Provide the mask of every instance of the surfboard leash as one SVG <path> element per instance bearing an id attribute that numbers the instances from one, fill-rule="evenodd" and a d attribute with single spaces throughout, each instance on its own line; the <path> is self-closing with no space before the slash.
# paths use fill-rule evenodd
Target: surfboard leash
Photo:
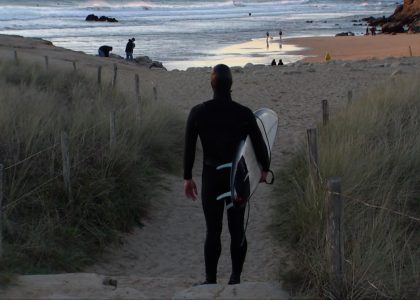
<path id="1" fill-rule="evenodd" d="M 251 199 L 254 194 L 256 190 L 256 188 L 251 194 L 249 198 L 248 197 L 247 206 L 248 206 L 247 219 L 245 225 L 244 231 L 244 235 L 241 243 L 241 247 L 242 247 L 244 242 L 245 242 L 247 228 L 249 223 L 250 212 L 251 206 L 250 208 L 250 203 Z M 273 174 L 273 178 L 271 182 L 275 182 L 274 181 L 274 176 Z M 271 169 L 269 172 L 273 173 L 272 172 Z M 273 183 L 269 183 L 271 184 Z"/>
<path id="2" fill-rule="evenodd" d="M 271 152 L 271 147 L 270 142 L 268 138 L 268 133 L 267 135 L 266 129 L 263 122 L 262 121 L 258 116 L 255 117 L 259 120 L 260 120 L 262 127 L 264 131 L 264 133 L 269 149 L 268 148 L 269 156 L 269 165 L 271 165 L 271 157 L 272 159 Z M 272 177 L 271 181 L 264 181 L 265 183 L 271 185 L 273 184 L 275 179 L 274 174 L 275 173 L 271 170 L 269 170 L 268 173 L 269 173 L 273 176 Z"/>
<path id="3" fill-rule="evenodd" d="M 255 191 L 250 195 L 250 196 L 247 202 L 248 210 L 246 224 L 245 222 L 244 235 L 241 243 L 241 247 L 242 247 L 245 241 L 246 237 L 246 233 L 249 221 L 250 211 L 250 201 Z"/>
<path id="4" fill-rule="evenodd" d="M 245 242 L 247 227 L 248 227 L 250 212 L 250 201 L 252 197 L 256 190 L 255 189 L 249 197 L 247 202 L 248 210 L 246 224 L 245 222 L 244 235 L 241 244 L 242 247 L 244 242 Z M 255 117 L 261 122 L 265 137 L 266 138 L 269 149 L 269 165 L 271 165 L 271 147 L 266 130 L 264 124 L 260 118 L 259 117 Z M 275 177 L 274 178 L 274 173 L 271 169 L 267 172 L 270 173 L 272 176 L 272 180 L 268 182 L 265 180 L 264 182 L 267 184 L 273 185 Z"/>

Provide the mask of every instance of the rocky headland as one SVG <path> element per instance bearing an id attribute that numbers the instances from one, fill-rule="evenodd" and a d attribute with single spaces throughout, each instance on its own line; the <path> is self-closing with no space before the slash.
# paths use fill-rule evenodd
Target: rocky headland
<path id="1" fill-rule="evenodd" d="M 383 33 L 391 33 L 416 32 L 420 32 L 420 0 L 404 0 L 403 4 L 399 4 L 392 15 L 388 17 L 383 16 L 383 17 L 378 18 L 370 17 L 362 20 L 365 21 L 371 26 L 380 26 Z"/>

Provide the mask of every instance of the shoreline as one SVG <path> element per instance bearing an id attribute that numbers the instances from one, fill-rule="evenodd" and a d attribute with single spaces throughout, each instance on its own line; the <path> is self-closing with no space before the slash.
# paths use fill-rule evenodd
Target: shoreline
<path id="1" fill-rule="evenodd" d="M 296 37 L 284 38 L 280 41 L 277 37 L 270 39 L 267 46 L 266 38 L 258 38 L 224 47 L 209 52 L 209 58 L 205 59 L 164 62 L 164 66 L 171 70 L 186 70 L 189 68 L 204 68 L 213 66 L 220 63 L 226 64 L 232 67 L 244 67 L 248 64 L 259 65 L 269 65 L 273 59 L 277 60 L 282 59 L 285 65 L 298 62 L 319 63 L 325 62 L 325 57 L 328 52 L 333 60 L 341 60 L 345 61 L 366 60 L 385 59 L 391 57 L 397 57 L 420 56 L 420 34 L 411 34 L 403 33 L 394 35 L 388 34 L 378 34 L 375 36 L 367 36 L 363 35 L 353 36 L 326 36 Z"/>
<path id="2" fill-rule="evenodd" d="M 192 68 L 208 68 L 220 63 L 224 63 L 232 67 L 243 68 L 248 65 L 269 66 L 273 59 L 282 59 L 285 65 L 298 62 L 313 63 L 320 63 L 325 62 L 325 56 L 328 52 L 333 60 L 348 61 L 371 60 L 378 60 L 392 57 L 396 58 L 401 57 L 420 56 L 420 34 L 399 34 L 395 35 L 379 34 L 375 36 L 328 36 L 289 38 L 285 38 L 280 42 L 279 37 L 269 41 L 269 47 L 266 46 L 266 38 L 261 38 L 220 48 L 214 51 L 210 52 L 209 59 L 167 62 L 162 62 L 169 71 L 186 71 Z M 12 35 L 6 35 L 0 34 L 0 48 L 32 49 L 36 47 L 56 51 L 62 51 L 76 55 L 83 54 L 96 59 L 103 59 L 94 55 L 57 46 L 50 41 L 40 38 L 34 38 Z M 133 63 L 126 61 L 122 58 L 111 58 L 115 60 L 130 65 Z"/>

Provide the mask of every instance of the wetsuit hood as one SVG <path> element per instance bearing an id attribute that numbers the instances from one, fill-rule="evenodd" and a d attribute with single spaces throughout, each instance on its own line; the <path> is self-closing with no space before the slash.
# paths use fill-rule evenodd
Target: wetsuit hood
<path id="1" fill-rule="evenodd" d="M 231 100 L 230 94 L 231 94 L 232 79 L 232 75 L 230 69 L 227 65 L 221 64 L 217 64 L 213 69 L 211 75 L 211 84 L 214 94 L 214 99 L 227 99 Z"/>

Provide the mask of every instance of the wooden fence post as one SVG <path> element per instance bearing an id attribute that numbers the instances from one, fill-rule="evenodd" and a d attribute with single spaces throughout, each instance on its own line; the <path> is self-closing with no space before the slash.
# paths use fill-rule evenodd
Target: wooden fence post
<path id="1" fill-rule="evenodd" d="M 73 200 L 72 197 L 71 185 L 70 176 L 70 165 L 69 144 L 69 139 L 68 135 L 65 131 L 61 131 L 61 144 L 63 171 L 63 176 L 64 184 L 68 198 L 70 204 Z"/>
<path id="2" fill-rule="evenodd" d="M 76 71 L 77 70 L 76 61 L 74 61 L 72 62 L 73 66 L 73 70 Z"/>
<path id="3" fill-rule="evenodd" d="M 335 299 L 345 299 L 344 286 L 344 243 L 343 238 L 344 234 L 343 229 L 343 216 L 344 212 L 343 203 L 341 195 L 341 178 L 337 177 L 328 179 L 327 186 L 328 190 L 327 203 L 327 217 L 326 240 L 326 251 L 328 262 L 329 280 L 331 293 L 334 295 Z"/>
<path id="4" fill-rule="evenodd" d="M 353 91 L 351 90 L 349 90 L 347 96 L 348 100 L 348 104 L 349 106 L 352 102 L 353 95 Z"/>
<path id="5" fill-rule="evenodd" d="M 2 228 L 3 217 L 2 219 L 3 213 L 2 207 L 3 197 L 3 172 L 4 168 L 3 164 L 0 164 L 0 259 L 2 258 L 3 252 L 2 243 L 3 237 L 2 232 Z"/>
<path id="6" fill-rule="evenodd" d="M 113 110 L 110 114 L 110 148 L 111 150 L 115 148 L 117 136 L 116 131 L 116 112 L 114 111 Z"/>
<path id="7" fill-rule="evenodd" d="M 101 85 L 101 79 L 102 75 L 101 77 L 102 71 L 102 66 L 98 66 L 97 75 L 97 81 L 98 85 Z"/>
<path id="8" fill-rule="evenodd" d="M 49 57 L 47 56 L 43 57 L 45 58 L 45 65 L 47 71 L 49 68 Z"/>
<path id="9" fill-rule="evenodd" d="M 158 99 L 157 87 L 154 85 L 153 84 L 153 88 L 154 100 L 157 101 Z"/>
<path id="10" fill-rule="evenodd" d="M 413 56 L 412 51 L 411 45 L 409 45 L 409 56 L 412 57 Z"/>
<path id="11" fill-rule="evenodd" d="M 140 90 L 140 86 L 139 75 L 137 74 L 135 74 L 135 88 L 136 98 L 138 110 L 138 114 L 140 115 L 141 107 L 141 101 Z"/>
<path id="12" fill-rule="evenodd" d="M 315 172 L 319 171 L 318 170 L 319 163 L 318 154 L 318 147 L 317 132 L 317 128 L 312 128 L 307 130 L 308 148 L 310 169 Z"/>
<path id="13" fill-rule="evenodd" d="M 324 126 L 327 125 L 327 124 L 329 120 L 329 109 L 328 100 L 322 100 L 322 108 L 323 120 L 323 124 Z"/>
<path id="14" fill-rule="evenodd" d="M 20 64 L 19 63 L 18 54 L 16 50 L 14 50 L 14 60 L 16 65 Z"/>
<path id="15" fill-rule="evenodd" d="M 116 87 L 117 77 L 118 67 L 117 69 L 117 64 L 114 64 L 114 71 L 112 83 L 112 88 L 115 88 Z"/>

